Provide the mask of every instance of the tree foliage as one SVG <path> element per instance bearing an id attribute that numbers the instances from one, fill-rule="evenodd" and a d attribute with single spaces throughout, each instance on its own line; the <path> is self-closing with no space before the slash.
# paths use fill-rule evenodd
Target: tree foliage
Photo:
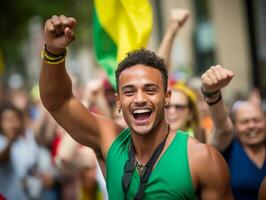
<path id="1" fill-rule="evenodd" d="M 77 46 L 87 44 L 87 45 L 91 44 L 91 30 L 92 24 L 91 20 L 92 14 L 92 2 L 88 0 L 42 0 L 3 0 L 0 9 L 0 50 L 2 51 L 5 63 L 9 65 L 8 67 L 17 66 L 23 67 L 21 51 L 21 46 L 23 42 L 28 36 L 28 23 L 31 18 L 35 16 L 39 16 L 43 22 L 47 19 L 54 15 L 58 15 L 63 14 L 67 16 L 71 16 L 77 18 L 78 24 L 76 31 L 77 36 L 77 40 L 74 47 Z"/>

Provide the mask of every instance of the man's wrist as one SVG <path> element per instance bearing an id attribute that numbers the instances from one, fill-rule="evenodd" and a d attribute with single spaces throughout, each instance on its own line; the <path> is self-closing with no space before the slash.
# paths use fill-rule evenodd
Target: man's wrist
<path id="1" fill-rule="evenodd" d="M 218 93 L 216 93 L 210 97 L 204 96 L 204 99 L 206 103 L 210 106 L 217 104 L 222 98 L 221 90 L 218 90 Z"/>
<path id="2" fill-rule="evenodd" d="M 66 48 L 59 48 L 50 46 L 46 44 L 44 45 L 46 50 L 46 51 L 50 53 L 51 54 L 52 54 L 56 56 L 61 54 L 65 52 L 66 50 Z"/>
<path id="3" fill-rule="evenodd" d="M 46 64 L 57 65 L 64 62 L 67 54 L 67 50 L 65 47 L 64 51 L 63 51 L 59 54 L 54 53 L 54 51 L 52 52 L 49 51 L 46 45 L 45 45 L 42 51 L 41 55 L 43 60 Z"/>
<path id="4" fill-rule="evenodd" d="M 201 91 L 204 97 L 212 97 L 220 93 L 221 92 L 220 89 L 219 89 L 215 91 L 209 92 L 204 89 L 203 88 L 201 85 Z"/>
<path id="5" fill-rule="evenodd" d="M 221 90 L 219 89 L 215 91 L 210 92 L 205 90 L 201 85 L 201 91 L 204 97 L 205 102 L 210 106 L 218 103 L 222 98 Z"/>

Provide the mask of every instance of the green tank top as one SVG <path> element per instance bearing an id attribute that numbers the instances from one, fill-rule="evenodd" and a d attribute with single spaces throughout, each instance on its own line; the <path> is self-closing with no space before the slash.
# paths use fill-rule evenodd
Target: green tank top
<path id="1" fill-rule="evenodd" d="M 177 131 L 177 134 L 154 168 L 145 189 L 144 200 L 191 200 L 196 199 L 189 167 L 187 147 L 188 135 L 182 131 Z M 124 165 L 128 158 L 129 145 L 130 139 L 130 129 L 126 128 L 121 133 L 112 144 L 107 154 L 106 166 L 107 172 L 106 180 L 107 188 L 110 200 L 124 200 L 124 194 L 122 186 L 122 177 L 124 173 Z M 131 182 L 127 196 L 129 200 L 133 200 L 139 187 L 140 177 L 136 168 L 133 173 Z"/>

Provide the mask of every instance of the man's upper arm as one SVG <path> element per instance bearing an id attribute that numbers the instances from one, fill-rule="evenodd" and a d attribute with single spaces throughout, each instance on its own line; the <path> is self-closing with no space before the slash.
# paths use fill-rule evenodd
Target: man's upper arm
<path id="1" fill-rule="evenodd" d="M 78 142 L 87 146 L 89 146 L 96 150 L 101 150 L 105 157 L 109 147 L 113 141 L 116 137 L 116 136 L 122 129 L 110 119 L 93 114 L 85 107 L 73 96 L 69 100 L 65 101 L 65 103 L 55 110 L 49 111 L 59 124 Z"/>
<path id="2" fill-rule="evenodd" d="M 214 199 L 212 200 L 219 199 L 224 199 L 224 200 L 228 199 L 233 199 L 230 182 L 230 177 L 228 167 L 225 161 L 218 151 L 211 147 L 207 147 L 207 154 L 205 158 L 206 159 L 204 163 L 205 173 L 201 172 L 203 190 L 201 195 L 202 199 Z M 208 163 L 208 165 L 205 164 Z"/>
<path id="3" fill-rule="evenodd" d="M 194 153 L 192 160 L 190 161 L 191 165 L 192 174 L 196 175 L 197 185 L 197 189 L 200 195 L 202 200 L 221 200 L 219 199 L 229 200 L 234 199 L 232 195 L 230 183 L 230 179 L 228 167 L 225 161 L 218 151 L 212 147 L 208 145 L 201 144 L 197 144 L 190 153 Z"/>

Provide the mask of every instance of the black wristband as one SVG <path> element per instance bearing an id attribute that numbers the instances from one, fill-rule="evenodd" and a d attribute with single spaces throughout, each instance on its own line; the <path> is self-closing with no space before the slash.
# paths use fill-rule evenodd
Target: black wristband
<path id="1" fill-rule="evenodd" d="M 202 85 L 201 87 L 201 91 L 204 97 L 211 97 L 217 94 L 220 90 L 217 90 L 213 92 L 207 92 L 203 90 Z"/>
<path id="2" fill-rule="evenodd" d="M 41 53 L 42 58 L 45 63 L 55 65 L 59 64 L 64 62 L 67 54 L 67 48 L 65 48 L 63 52 L 57 55 L 52 53 L 48 51 L 46 45 L 45 45 Z"/>
<path id="3" fill-rule="evenodd" d="M 46 43 L 44 46 L 44 50 L 45 52 L 48 56 L 56 58 L 61 57 L 65 57 L 67 52 L 67 51 L 66 47 L 63 52 L 59 54 L 55 54 L 48 51 Z"/>
<path id="4" fill-rule="evenodd" d="M 204 98 L 205 102 L 210 106 L 211 106 L 218 103 L 222 98 L 222 95 L 220 91 L 218 98 L 216 98 L 218 99 L 212 102 L 210 102 L 208 101 L 206 95 Z"/>

